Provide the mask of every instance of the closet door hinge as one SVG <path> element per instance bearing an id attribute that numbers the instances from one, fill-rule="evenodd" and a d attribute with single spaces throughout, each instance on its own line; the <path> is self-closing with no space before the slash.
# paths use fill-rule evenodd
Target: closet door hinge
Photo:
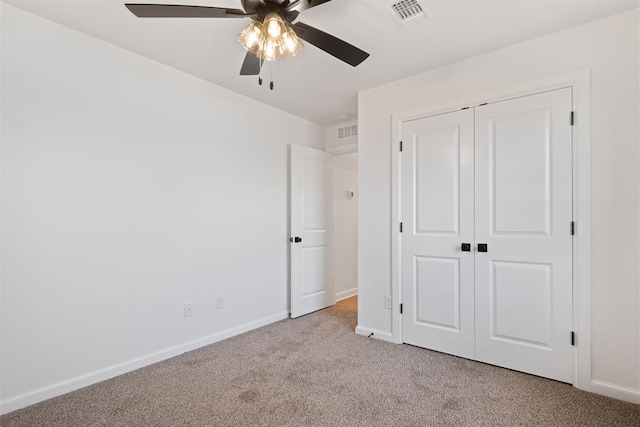
<path id="1" fill-rule="evenodd" d="M 571 345 L 574 346 L 576 345 L 576 335 L 574 331 L 572 331 L 571 334 Z"/>
<path id="2" fill-rule="evenodd" d="M 402 233 L 403 231 L 403 224 L 404 223 L 400 222 L 399 227 L 399 232 Z"/>
<path id="3" fill-rule="evenodd" d="M 575 113 L 573 110 L 570 115 L 570 125 L 573 126 L 574 126 L 575 122 Z"/>
<path id="4" fill-rule="evenodd" d="M 400 314 L 403 314 L 403 305 L 401 302 L 400 307 Z"/>
<path id="5" fill-rule="evenodd" d="M 575 235 L 575 223 L 573 220 L 571 223 L 571 235 Z"/>
<path id="6" fill-rule="evenodd" d="M 399 151 L 402 152 L 403 150 L 403 141 L 400 141 L 399 144 Z"/>

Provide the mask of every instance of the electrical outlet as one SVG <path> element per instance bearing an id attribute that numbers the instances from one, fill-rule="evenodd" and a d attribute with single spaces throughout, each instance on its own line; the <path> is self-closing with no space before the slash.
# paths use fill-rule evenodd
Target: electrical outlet
<path id="1" fill-rule="evenodd" d="M 216 309 L 220 309 L 224 308 L 224 297 L 221 295 L 220 295 L 216 297 Z"/>
<path id="2" fill-rule="evenodd" d="M 385 297 L 385 308 L 387 309 L 391 309 L 392 307 L 392 297 L 388 295 L 386 296 Z"/>
<path id="3" fill-rule="evenodd" d="M 192 317 L 193 315 L 193 303 L 191 302 L 186 302 L 184 305 L 184 317 Z"/>

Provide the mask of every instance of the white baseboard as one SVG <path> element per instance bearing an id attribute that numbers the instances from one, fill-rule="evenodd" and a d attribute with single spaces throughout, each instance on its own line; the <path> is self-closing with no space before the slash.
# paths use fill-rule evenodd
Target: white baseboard
<path id="1" fill-rule="evenodd" d="M 240 334 L 288 318 L 287 311 L 271 316 L 195 340 L 191 341 L 118 364 L 84 375 L 79 376 L 14 397 L 0 402 L 0 414 L 5 414 L 34 404 L 42 401 L 68 393 L 135 370 L 223 340 Z"/>
<path id="2" fill-rule="evenodd" d="M 396 343 L 391 333 L 386 332 L 375 329 L 357 326 L 355 330 L 356 334 L 365 336 L 385 341 L 393 343 Z"/>
<path id="3" fill-rule="evenodd" d="M 584 390 L 598 394 L 633 403 L 640 404 L 640 390 L 630 388 L 598 380 L 592 380 L 589 385 L 589 388 Z"/>
<path id="4" fill-rule="evenodd" d="M 355 296 L 358 294 L 358 289 L 356 286 L 355 288 L 349 289 L 348 290 L 336 293 L 336 302 Z"/>

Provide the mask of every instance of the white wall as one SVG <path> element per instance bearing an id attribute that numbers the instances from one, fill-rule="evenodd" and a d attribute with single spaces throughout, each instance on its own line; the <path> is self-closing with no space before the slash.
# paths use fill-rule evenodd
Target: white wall
<path id="1" fill-rule="evenodd" d="M 333 277 L 337 301 L 357 294 L 358 211 L 358 175 L 357 168 L 358 156 L 356 152 L 348 154 L 333 156 L 333 201 L 334 205 L 333 260 Z M 350 197 L 347 192 L 353 192 L 354 196 Z"/>
<path id="2" fill-rule="evenodd" d="M 287 316 L 287 145 L 293 143 L 322 148 L 323 127 L 264 105 L 155 62 L 120 49 L 2 3 L 2 122 L 2 230 L 1 408 L 4 412 Z M 193 301 L 194 317 L 183 318 L 183 303 Z M 224 294 L 225 308 L 216 311 L 215 296 Z"/>
<path id="3" fill-rule="evenodd" d="M 391 114 L 440 104 L 589 68 L 591 72 L 592 208 L 592 326 L 591 373 L 593 381 L 605 386 L 600 391 L 640 402 L 639 262 L 640 256 L 639 237 L 639 131 L 638 126 L 639 56 L 638 11 L 631 11 L 509 47 L 362 92 L 359 96 L 360 213 L 359 262 L 359 329 L 391 334 L 391 312 L 384 309 L 384 296 L 391 294 L 391 234 L 398 226 L 391 223 Z"/>

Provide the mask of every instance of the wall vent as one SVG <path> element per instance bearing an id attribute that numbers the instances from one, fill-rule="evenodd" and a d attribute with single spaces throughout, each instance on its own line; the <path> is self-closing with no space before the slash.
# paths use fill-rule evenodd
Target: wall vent
<path id="1" fill-rule="evenodd" d="M 350 125 L 337 128 L 337 140 L 341 140 L 358 136 L 358 128 L 357 124 L 353 124 L 355 125 Z"/>
<path id="2" fill-rule="evenodd" d="M 387 8 L 392 15 L 401 26 L 405 27 L 416 23 L 431 16 L 425 5 L 420 0 L 396 0 L 387 4 Z"/>

